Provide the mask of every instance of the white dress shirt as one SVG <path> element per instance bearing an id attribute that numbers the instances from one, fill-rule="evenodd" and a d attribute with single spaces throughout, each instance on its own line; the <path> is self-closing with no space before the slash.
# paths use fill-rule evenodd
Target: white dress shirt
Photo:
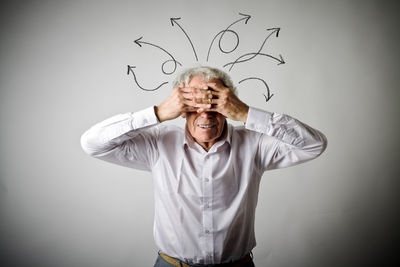
<path id="1" fill-rule="evenodd" d="M 265 170 L 287 167 L 313 159 L 322 153 L 326 147 L 326 138 L 322 133 L 289 116 L 268 112 L 250 107 L 245 127 L 234 127 L 228 123 L 226 138 L 214 144 L 208 152 L 186 135 L 185 129 L 172 125 L 166 125 L 158 122 L 153 106 L 139 112 L 116 115 L 93 126 L 82 135 L 81 143 L 85 152 L 97 158 L 132 168 L 151 171 L 154 178 L 155 204 L 154 235 L 156 244 L 161 251 L 170 256 L 178 258 L 189 263 L 206 264 L 217 264 L 239 259 L 251 251 L 256 246 L 254 225 L 260 180 Z"/>

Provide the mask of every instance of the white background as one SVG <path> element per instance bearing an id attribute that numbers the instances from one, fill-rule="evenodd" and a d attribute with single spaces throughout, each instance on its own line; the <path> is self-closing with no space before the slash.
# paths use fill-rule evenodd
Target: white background
<path id="1" fill-rule="evenodd" d="M 137 110 L 161 103 L 171 92 L 171 83 L 154 92 L 141 91 L 127 72 L 127 65 L 134 65 L 138 80 L 145 87 L 152 87 L 174 78 L 161 73 L 161 63 L 169 59 L 166 53 L 152 46 L 139 47 L 133 41 L 140 37 L 164 48 L 186 67 L 204 63 L 218 68 L 245 53 L 257 51 L 268 33 L 267 28 L 282 27 L 278 37 L 271 37 L 261 52 L 275 56 L 282 55 L 287 64 L 279 65 L 273 59 L 259 56 L 250 61 L 236 65 L 230 73 L 238 88 L 240 98 L 250 105 L 272 111 L 289 114 L 322 131 L 328 138 L 328 149 L 320 158 L 300 166 L 265 173 L 261 184 L 256 223 L 257 248 L 253 251 L 257 267 L 314 266 L 385 266 L 393 255 L 395 242 L 399 240 L 397 228 L 398 223 L 399 157 L 399 32 L 398 5 L 389 1 L 220 1 L 17 1 L 2 4 L 0 14 L 0 126 L 0 250 L 2 266 L 97 266 L 152 266 L 158 253 L 152 238 L 153 208 L 152 174 L 104 163 L 85 155 L 79 146 L 80 135 L 93 124 L 115 114 Z M 213 36 L 241 17 L 239 12 L 253 16 L 246 25 L 241 21 L 232 27 L 240 37 L 239 47 L 231 54 L 222 54 L 214 43 L 208 63 L 204 60 Z M 239 80 L 252 76 L 264 78 L 274 95 L 267 104 L 264 98 L 265 88 L 254 80 L 237 85 Z M 196 62 L 190 44 L 179 27 L 170 25 L 169 17 L 181 17 L 180 24 L 191 38 L 200 59 Z M 227 34 L 223 42 L 227 49 L 234 44 L 233 34 Z"/>

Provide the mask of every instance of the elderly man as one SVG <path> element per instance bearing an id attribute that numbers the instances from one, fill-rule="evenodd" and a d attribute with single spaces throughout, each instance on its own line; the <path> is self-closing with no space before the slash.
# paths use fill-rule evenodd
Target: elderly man
<path id="1" fill-rule="evenodd" d="M 83 149 L 91 156 L 114 163 L 133 168 L 151 171 L 154 178 L 155 204 L 154 239 L 160 251 L 155 266 L 254 266 L 251 253 L 256 244 L 254 231 L 255 211 L 257 203 L 260 179 L 265 171 L 294 165 L 316 158 L 326 149 L 326 139 L 322 133 L 289 116 L 273 113 L 250 107 L 244 103 L 236 96 L 234 87 L 228 75 L 217 69 L 206 67 L 196 67 L 185 71 L 176 78 L 173 92 L 162 104 L 136 112 L 117 115 L 95 125 L 83 134 L 81 141 Z M 180 116 L 186 118 L 186 129 L 171 125 L 166 125 L 161 122 L 174 119 Z M 244 123 L 244 127 L 235 127 L 227 123 L 226 118 Z"/>

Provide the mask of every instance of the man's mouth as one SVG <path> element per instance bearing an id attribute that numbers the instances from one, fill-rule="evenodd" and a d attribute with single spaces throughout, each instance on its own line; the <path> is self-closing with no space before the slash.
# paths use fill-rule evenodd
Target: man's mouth
<path id="1" fill-rule="evenodd" d="M 216 124 L 198 124 L 197 126 L 201 128 L 206 129 L 211 128 L 216 126 Z"/>

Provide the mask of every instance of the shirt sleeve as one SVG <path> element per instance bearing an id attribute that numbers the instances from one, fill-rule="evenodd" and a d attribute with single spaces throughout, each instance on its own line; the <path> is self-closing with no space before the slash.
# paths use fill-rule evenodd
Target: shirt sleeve
<path id="1" fill-rule="evenodd" d="M 86 131 L 81 137 L 81 146 L 86 153 L 92 156 L 109 162 L 136 169 L 149 170 L 152 165 L 158 158 L 157 141 L 158 132 L 158 127 L 153 127 L 160 123 L 155 115 L 154 106 L 137 112 L 131 112 L 114 116 L 96 124 Z"/>
<path id="2" fill-rule="evenodd" d="M 258 152 L 260 168 L 263 171 L 292 166 L 318 157 L 327 147 L 327 140 L 324 134 L 317 130 L 287 115 L 269 112 L 255 108 L 250 107 L 245 127 L 249 130 L 255 131 L 261 133 L 258 145 Z"/>

